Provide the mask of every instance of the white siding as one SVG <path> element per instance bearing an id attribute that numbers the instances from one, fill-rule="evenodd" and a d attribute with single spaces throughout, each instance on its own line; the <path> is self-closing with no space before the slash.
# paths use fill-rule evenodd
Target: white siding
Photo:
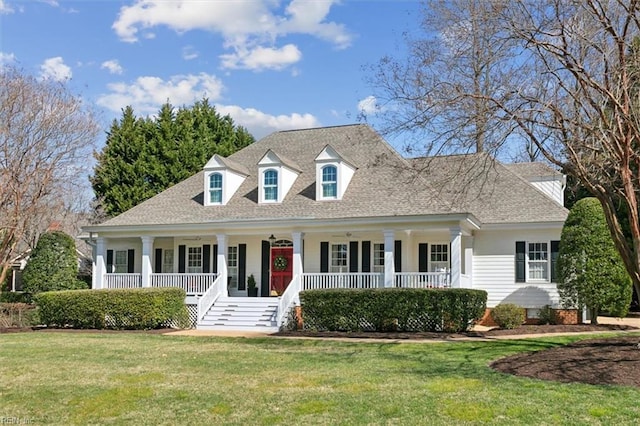
<path id="1" fill-rule="evenodd" d="M 564 205 L 564 185 L 562 181 L 558 179 L 548 180 L 531 181 L 531 184 L 544 193 L 553 199 L 561 205 Z"/>
<path id="2" fill-rule="evenodd" d="M 559 301 L 556 284 L 532 282 L 515 283 L 515 241 L 538 241 L 542 242 L 560 239 L 561 228 L 555 229 L 543 229 L 532 231 L 477 231 L 474 241 L 473 288 L 488 291 L 487 307 L 493 307 L 502 302 L 516 304 L 526 308 L 537 308 L 547 305 L 557 305 Z"/>

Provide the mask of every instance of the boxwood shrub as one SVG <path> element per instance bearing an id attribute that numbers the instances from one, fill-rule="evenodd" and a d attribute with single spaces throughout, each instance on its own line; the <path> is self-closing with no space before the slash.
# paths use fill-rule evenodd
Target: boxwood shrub
<path id="1" fill-rule="evenodd" d="M 138 288 L 140 289 L 104 290 L 76 290 L 45 292 L 33 297 L 38 309 L 41 323 L 50 327 L 65 327 L 91 329 L 151 329 L 160 328 L 174 322 L 183 328 L 188 326 L 188 313 L 184 303 L 185 297 L 185 290 L 178 288 Z"/>
<path id="2" fill-rule="evenodd" d="M 310 330 L 331 331 L 432 331 L 454 332 L 465 331 L 482 318 L 486 309 L 487 293 L 481 290 L 459 289 L 408 289 L 386 288 L 382 289 L 314 290 L 300 292 L 302 309 L 303 327 Z"/>

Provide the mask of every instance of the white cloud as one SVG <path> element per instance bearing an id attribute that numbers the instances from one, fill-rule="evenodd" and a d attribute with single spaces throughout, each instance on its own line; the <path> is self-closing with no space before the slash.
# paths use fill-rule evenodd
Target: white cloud
<path id="1" fill-rule="evenodd" d="M 187 60 L 191 60 L 195 59 L 199 57 L 199 52 L 192 46 L 187 46 L 183 47 L 182 52 L 183 59 Z"/>
<path id="2" fill-rule="evenodd" d="M 14 12 L 14 9 L 12 8 L 7 4 L 6 4 L 4 0 L 0 0 L 0 15 L 5 14 L 10 14 Z"/>
<path id="3" fill-rule="evenodd" d="M 72 75 L 71 68 L 65 64 L 62 57 L 54 57 L 46 59 L 40 67 L 41 71 L 40 76 L 44 79 L 48 79 L 57 81 L 61 81 L 71 79 Z"/>
<path id="4" fill-rule="evenodd" d="M 278 13 L 279 2 L 270 0 L 235 1 L 231 2 L 198 1 L 178 0 L 174 1 L 154 0 L 139 0 L 130 6 L 123 6 L 112 27 L 121 40 L 128 42 L 138 42 L 140 31 L 144 34 L 154 27 L 165 26 L 179 33 L 195 30 L 202 30 L 220 34 L 224 40 L 224 47 L 233 52 L 222 56 L 223 65 L 239 68 L 247 68 L 253 65 L 258 69 L 281 69 L 301 58 L 298 48 L 290 44 L 283 47 L 277 47 L 277 38 L 293 34 L 310 35 L 327 41 L 339 48 L 349 47 L 352 37 L 342 24 L 325 21 L 331 8 L 339 0 L 314 1 L 292 0 L 285 9 L 284 13 Z"/>
<path id="5" fill-rule="evenodd" d="M 379 111 L 379 107 L 377 104 L 377 99 L 373 96 L 368 96 L 358 102 L 358 111 L 365 114 L 373 114 Z"/>
<path id="6" fill-rule="evenodd" d="M 7 65 L 14 63 L 16 60 L 15 54 L 11 53 L 5 53 L 0 51 L 0 69 Z"/>
<path id="7" fill-rule="evenodd" d="M 59 4 L 57 0 L 38 0 L 42 3 L 48 4 L 49 5 L 53 7 L 59 7 Z"/>
<path id="8" fill-rule="evenodd" d="M 302 54 L 298 48 L 292 44 L 288 44 L 279 49 L 264 47 L 257 47 L 251 50 L 239 49 L 232 54 L 221 55 L 222 63 L 223 68 L 232 69 L 246 69 L 258 71 L 266 69 L 279 70 L 286 68 L 288 66 L 297 62 L 301 59 Z"/>
<path id="9" fill-rule="evenodd" d="M 224 115 L 230 115 L 233 119 L 235 123 L 244 126 L 257 140 L 275 131 L 308 128 L 319 127 L 320 123 L 316 117 L 311 114 L 307 113 L 302 114 L 298 113 L 292 113 L 289 115 L 271 115 L 253 108 L 243 108 L 238 106 L 226 105 L 216 105 L 217 111 Z"/>
<path id="10" fill-rule="evenodd" d="M 120 75 L 124 71 L 122 67 L 119 63 L 119 61 L 114 59 L 115 60 L 109 60 L 102 63 L 100 68 L 102 69 L 106 69 L 112 74 L 116 74 Z"/>
<path id="11" fill-rule="evenodd" d="M 176 75 L 166 81 L 158 77 L 147 76 L 139 77 L 131 85 L 123 82 L 108 84 L 109 93 L 100 95 L 96 103 L 112 111 L 118 111 L 130 104 L 138 114 L 148 115 L 156 113 L 162 105 L 168 100 L 175 106 L 189 105 L 204 97 L 214 100 L 219 99 L 224 88 L 222 83 L 217 77 L 203 73 L 196 75 Z"/>
<path id="12" fill-rule="evenodd" d="M 202 73 L 197 75 L 180 75 L 174 76 L 167 80 L 151 76 L 141 77 L 130 83 L 119 82 L 107 85 L 110 92 L 99 96 L 97 101 L 98 105 L 116 113 L 121 111 L 126 106 L 130 105 L 138 115 L 151 115 L 157 113 L 160 107 L 168 100 L 174 106 L 192 105 L 196 101 L 205 97 L 214 102 L 219 101 L 224 87 L 221 81 L 215 76 Z M 271 115 L 253 108 L 243 108 L 239 106 L 221 104 L 217 103 L 215 108 L 223 115 L 229 114 L 237 124 L 244 126 L 258 139 L 274 131 L 292 129 L 317 127 L 321 125 L 316 117 L 307 113 L 292 113 L 288 115 Z"/>

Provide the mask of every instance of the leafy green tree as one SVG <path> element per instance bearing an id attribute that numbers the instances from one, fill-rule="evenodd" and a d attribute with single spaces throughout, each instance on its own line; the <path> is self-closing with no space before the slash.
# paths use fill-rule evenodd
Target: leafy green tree
<path id="1" fill-rule="evenodd" d="M 24 291 L 33 294 L 45 291 L 66 290 L 87 288 L 86 284 L 78 279 L 78 260 L 74 239 L 61 231 L 51 231 L 42 234 L 31 254 L 28 262 L 23 272 L 23 285 Z"/>
<path id="2" fill-rule="evenodd" d="M 254 142 L 254 138 L 243 127 L 235 125 L 230 116 L 221 116 L 206 98 L 197 102 L 191 107 L 174 108 L 170 103 L 165 103 L 154 118 L 136 118 L 132 107 L 126 107 L 120 120 L 114 120 L 108 133 L 105 147 L 96 157 L 98 162 L 90 179 L 98 202 L 95 210 L 102 209 L 108 218 L 119 214 L 201 170 L 211 156 L 215 154 L 227 156 Z"/>
<path id="3" fill-rule="evenodd" d="M 632 291 L 632 282 L 611 237 L 602 206 L 596 198 L 590 197 L 581 199 L 575 203 L 567 218 L 563 227 L 557 264 L 558 272 L 558 289 L 562 303 L 566 306 L 590 309 L 592 323 L 596 324 L 599 312 L 604 311 L 621 317 L 626 315 L 630 306 Z"/>

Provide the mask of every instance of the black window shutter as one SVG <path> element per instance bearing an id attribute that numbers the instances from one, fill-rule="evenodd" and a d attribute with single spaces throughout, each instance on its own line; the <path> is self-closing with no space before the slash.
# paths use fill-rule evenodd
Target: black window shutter
<path id="1" fill-rule="evenodd" d="M 320 272 L 328 272 L 329 270 L 329 243 L 327 242 L 321 242 L 320 247 Z"/>
<path id="2" fill-rule="evenodd" d="M 419 243 L 419 272 L 428 272 L 428 243 Z"/>
<path id="3" fill-rule="evenodd" d="M 107 273 L 112 273 L 113 271 L 114 255 L 114 251 L 112 250 L 107 250 L 107 259 L 106 261 Z"/>
<path id="4" fill-rule="evenodd" d="M 184 245 L 179 245 L 178 248 L 178 273 L 185 273 L 186 269 L 186 246 Z"/>
<path id="5" fill-rule="evenodd" d="M 262 240 L 261 257 L 261 297 L 269 297 L 269 286 L 270 276 L 269 278 L 270 270 L 270 242 Z"/>
<path id="6" fill-rule="evenodd" d="M 394 262 L 395 272 L 401 272 L 402 268 L 402 244 L 401 240 L 395 240 L 394 249 Z"/>
<path id="7" fill-rule="evenodd" d="M 557 263 L 559 252 L 559 247 L 560 241 L 551 241 L 551 257 L 550 274 L 551 282 L 557 282 Z"/>
<path id="8" fill-rule="evenodd" d="M 154 271 L 155 273 L 159 273 L 163 272 L 162 269 L 163 260 L 162 257 L 162 250 L 161 248 L 157 248 L 155 249 L 154 262 Z"/>
<path id="9" fill-rule="evenodd" d="M 371 241 L 362 241 L 362 247 L 361 264 L 362 262 L 361 271 L 364 272 L 371 272 Z"/>
<path id="10" fill-rule="evenodd" d="M 525 282 L 526 280 L 525 268 L 526 264 L 525 254 L 526 246 L 526 242 L 522 241 L 516 241 L 515 269 L 516 275 L 516 282 Z"/>
<path id="11" fill-rule="evenodd" d="M 238 290 L 246 290 L 246 244 L 239 244 L 238 247 Z"/>
<path id="12" fill-rule="evenodd" d="M 213 245 L 213 265 L 212 272 L 214 273 L 218 273 L 218 245 L 216 244 L 217 245 Z"/>
<path id="13" fill-rule="evenodd" d="M 135 263 L 135 253 L 134 249 L 129 249 L 127 252 L 127 272 L 130 273 L 134 273 Z"/>
<path id="14" fill-rule="evenodd" d="M 356 241 L 351 241 L 349 244 L 349 272 L 358 272 L 358 242 Z"/>
<path id="15" fill-rule="evenodd" d="M 210 262 L 211 250 L 211 245 L 205 244 L 202 248 L 202 272 L 205 273 L 210 273 L 210 268 L 211 260 Z"/>

